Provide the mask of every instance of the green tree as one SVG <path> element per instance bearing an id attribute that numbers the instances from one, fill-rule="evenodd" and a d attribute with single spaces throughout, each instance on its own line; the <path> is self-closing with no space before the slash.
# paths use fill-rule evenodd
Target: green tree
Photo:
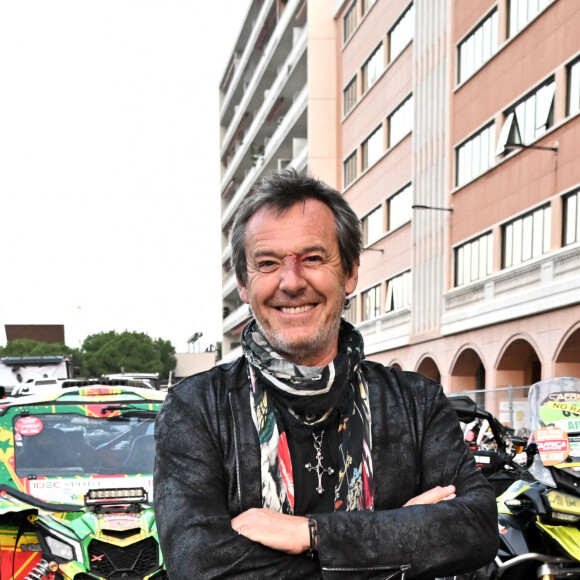
<path id="1" fill-rule="evenodd" d="M 175 349 L 169 340 L 168 341 L 158 338 L 155 343 L 159 352 L 161 361 L 163 365 L 163 370 L 161 374 L 162 378 L 168 378 L 170 371 L 173 371 L 176 367 L 177 360 L 175 356 Z"/>
<path id="2" fill-rule="evenodd" d="M 161 378 L 167 378 L 176 365 L 175 350 L 169 341 L 158 339 L 154 340 L 144 333 L 125 331 L 121 333 L 113 331 L 89 335 L 83 343 L 82 347 L 89 376 L 99 376 L 103 374 L 126 372 L 143 372 L 160 373 Z"/>

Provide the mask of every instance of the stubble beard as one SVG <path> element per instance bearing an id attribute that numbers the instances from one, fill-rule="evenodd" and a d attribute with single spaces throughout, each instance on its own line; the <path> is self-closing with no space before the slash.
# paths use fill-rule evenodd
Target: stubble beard
<path id="1" fill-rule="evenodd" d="M 274 350 L 285 358 L 299 364 L 306 359 L 314 357 L 318 352 L 322 352 L 332 339 L 338 341 L 338 333 L 341 322 L 341 317 L 346 297 L 346 294 L 343 292 L 332 315 L 314 335 L 299 341 L 288 341 L 282 334 L 271 327 L 266 328 L 254 313 L 253 314 L 260 331 Z"/>

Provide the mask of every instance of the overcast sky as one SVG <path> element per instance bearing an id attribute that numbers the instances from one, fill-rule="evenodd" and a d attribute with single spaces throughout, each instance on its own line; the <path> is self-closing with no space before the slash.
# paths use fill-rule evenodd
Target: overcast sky
<path id="1" fill-rule="evenodd" d="M 15 0 L 0 3 L 0 343 L 5 344 L 4 324 L 65 324 L 66 344 L 76 348 L 88 334 L 111 330 L 135 330 L 171 341 L 180 353 L 186 351 L 186 340 L 195 332 L 203 331 L 202 347 L 221 339 L 221 307 L 218 85 L 251 0 L 214 0 L 202 3 L 192 0 Z"/>

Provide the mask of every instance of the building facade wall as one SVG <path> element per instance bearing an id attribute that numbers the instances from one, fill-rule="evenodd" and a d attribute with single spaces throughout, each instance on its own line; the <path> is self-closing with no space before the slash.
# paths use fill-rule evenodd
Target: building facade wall
<path id="1" fill-rule="evenodd" d="M 580 56 L 579 20 L 580 4 L 572 0 L 545 0 L 516 31 L 513 27 L 517 2 L 482 0 L 475 2 L 414 0 L 414 36 L 393 62 L 386 51 L 384 71 L 369 92 L 359 92 L 357 104 L 341 120 L 341 154 L 343 162 L 355 149 L 360 155 L 365 137 L 403 94 L 413 94 L 413 127 L 407 136 L 392 148 L 385 137 L 384 154 L 369 167 L 363 168 L 359 159 L 355 180 L 343 184 L 344 195 L 363 219 L 404 182 L 412 183 L 412 204 L 429 207 L 413 209 L 409 222 L 392 231 L 386 218 L 383 233 L 366 246 L 361 259 L 360 281 L 349 316 L 364 336 L 368 358 L 422 373 L 442 381 L 446 389 L 454 391 L 522 384 L 558 374 L 580 374 L 580 275 L 580 239 L 565 245 L 566 195 L 580 188 L 580 165 L 577 161 L 580 125 L 578 111 L 569 112 L 570 66 Z M 369 30 L 389 41 L 391 26 L 410 3 L 377 1 L 346 42 L 338 45 L 341 94 L 376 43 Z M 495 156 L 495 149 L 510 111 L 540 87 L 553 81 L 555 87 L 546 127 L 530 140 L 520 136 L 527 148 L 517 147 Z M 549 210 L 544 228 L 550 240 L 540 253 L 507 263 L 507 226 L 546 206 Z M 459 181 L 459 153 L 465 143 L 490 126 L 493 133 L 487 169 L 481 164 L 467 180 Z M 492 234 L 485 273 L 467 281 L 459 279 L 460 251 L 486 233 Z M 471 74 L 465 75 L 465 46 L 487 19 L 487 32 L 495 24 L 497 36 L 491 51 Z M 389 280 L 407 267 L 412 274 L 412 296 L 409 304 L 388 310 Z M 381 289 L 381 307 L 369 316 L 364 294 L 379 284 Z M 337 33 L 341 31 L 351 2 L 343 2 L 336 10 Z M 531 234 L 529 243 L 537 246 L 538 234 Z"/>

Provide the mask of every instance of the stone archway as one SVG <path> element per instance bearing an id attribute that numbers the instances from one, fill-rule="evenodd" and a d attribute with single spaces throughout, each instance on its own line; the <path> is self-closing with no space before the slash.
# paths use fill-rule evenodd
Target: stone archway
<path id="1" fill-rule="evenodd" d="M 485 367 L 481 358 L 477 351 L 472 347 L 465 347 L 458 355 L 452 365 L 449 377 L 449 389 L 450 393 L 464 391 L 476 391 L 473 396 L 475 401 L 480 405 L 485 405 L 486 372 Z"/>
<path id="2" fill-rule="evenodd" d="M 416 371 L 426 377 L 434 380 L 439 383 L 441 382 L 441 374 L 439 369 L 433 358 L 429 356 L 425 356 L 420 362 L 417 367 Z"/>
<path id="3" fill-rule="evenodd" d="M 517 337 L 507 344 L 500 356 L 496 368 L 496 387 L 519 386 L 529 386 L 542 379 L 542 365 L 536 350 L 529 340 L 523 337 Z"/>
<path id="4" fill-rule="evenodd" d="M 529 386 L 542 379 L 542 364 L 535 348 L 528 337 L 518 336 L 509 340 L 500 355 L 496 367 L 496 388 L 501 389 L 494 393 L 493 397 L 488 397 L 487 402 L 490 409 L 499 419 L 503 423 L 518 429 L 527 426 L 527 397 Z"/>
<path id="5" fill-rule="evenodd" d="M 580 325 L 575 330 L 571 331 L 564 339 L 558 350 L 554 360 L 554 372 L 555 376 L 565 376 L 580 377 Z"/>

